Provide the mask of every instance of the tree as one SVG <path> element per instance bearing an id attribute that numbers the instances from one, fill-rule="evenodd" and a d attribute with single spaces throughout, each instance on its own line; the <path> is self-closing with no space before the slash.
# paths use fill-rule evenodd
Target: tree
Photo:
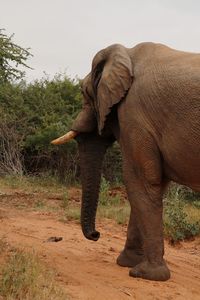
<path id="1" fill-rule="evenodd" d="M 26 64 L 26 60 L 32 55 L 29 51 L 29 49 L 25 49 L 18 45 L 13 42 L 13 38 L 14 34 L 13 33 L 10 37 L 5 34 L 3 29 L 0 29 L 0 83 L 4 83 L 6 82 L 20 79 L 24 77 L 24 72 L 17 67 L 21 66 L 31 68 Z"/>

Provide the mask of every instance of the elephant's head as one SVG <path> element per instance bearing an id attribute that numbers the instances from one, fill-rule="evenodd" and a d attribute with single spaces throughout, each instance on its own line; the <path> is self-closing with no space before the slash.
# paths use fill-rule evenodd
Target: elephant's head
<path id="1" fill-rule="evenodd" d="M 52 142 L 54 144 L 61 144 L 76 136 L 79 146 L 82 180 L 82 199 L 81 222 L 83 232 L 86 238 L 93 240 L 98 240 L 100 234 L 95 229 L 95 220 L 98 198 L 101 175 L 101 169 L 103 158 L 107 148 L 114 141 L 112 128 L 108 124 L 108 120 L 113 107 L 117 105 L 125 96 L 131 85 L 133 76 L 132 71 L 132 65 L 130 57 L 126 48 L 117 44 L 104 49 L 97 53 L 92 62 L 92 69 L 82 82 L 83 103 L 83 107 L 73 124 L 71 131 L 62 137 L 57 139 Z"/>

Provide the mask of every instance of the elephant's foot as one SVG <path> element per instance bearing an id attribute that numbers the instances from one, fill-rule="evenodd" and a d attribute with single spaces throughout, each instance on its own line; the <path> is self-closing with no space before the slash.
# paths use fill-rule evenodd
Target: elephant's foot
<path id="1" fill-rule="evenodd" d="M 120 254 L 117 259 L 117 264 L 124 267 L 134 267 L 143 261 L 144 259 L 143 255 L 135 253 L 135 251 L 134 250 L 130 250 L 124 249 Z"/>
<path id="2" fill-rule="evenodd" d="M 154 264 L 150 263 L 147 261 L 143 261 L 143 262 L 139 264 L 132 269 L 130 270 L 129 275 L 133 277 L 137 277 L 150 280 L 161 281 L 165 281 L 169 279 L 170 277 L 170 272 L 165 262 L 163 260 L 163 263 L 159 264 Z"/>

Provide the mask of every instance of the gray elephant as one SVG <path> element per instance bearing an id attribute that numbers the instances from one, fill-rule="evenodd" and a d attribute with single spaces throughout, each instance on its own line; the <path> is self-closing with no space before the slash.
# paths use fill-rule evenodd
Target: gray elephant
<path id="1" fill-rule="evenodd" d="M 120 146 L 123 160 L 123 174 L 131 209 L 126 242 L 123 250 L 117 259 L 118 265 L 126 267 L 131 267 L 130 276 L 162 281 L 170 279 L 170 272 L 163 257 L 164 253 L 162 212 L 163 208 L 162 197 L 170 180 L 185 185 L 200 192 L 200 54 L 194 54 L 174 50 L 161 44 L 149 43 L 143 43 L 129 49 L 118 44 L 110 46 L 97 53 L 92 62 L 92 70 L 82 82 L 82 90 L 84 101 L 82 110 L 75 121 L 70 132 L 52 142 L 57 145 L 75 137 L 78 142 L 81 164 L 83 194 L 82 199 L 81 219 L 82 231 L 86 238 L 96 241 L 100 235 L 95 229 L 95 219 L 101 174 L 102 161 L 107 148 L 117 139 Z"/>

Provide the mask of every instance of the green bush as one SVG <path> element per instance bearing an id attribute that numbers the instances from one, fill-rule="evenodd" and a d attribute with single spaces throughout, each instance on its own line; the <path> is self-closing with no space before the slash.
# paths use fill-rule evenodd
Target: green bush
<path id="1" fill-rule="evenodd" d="M 118 143 L 114 143 L 114 145 L 108 149 L 104 159 L 103 170 L 103 176 L 110 182 L 116 184 L 118 184 L 122 182 L 122 159 L 120 147 Z"/>
<path id="2" fill-rule="evenodd" d="M 108 205 L 109 199 L 110 195 L 109 197 L 109 192 L 110 186 L 109 182 L 102 176 L 100 189 L 99 198 L 99 204 L 103 206 L 104 206 Z"/>
<path id="3" fill-rule="evenodd" d="M 110 192 L 111 188 L 109 181 L 106 180 L 105 177 L 102 176 L 100 189 L 99 200 L 99 204 L 102 206 L 115 206 L 120 204 L 121 203 L 121 199 L 120 195 L 118 195 L 112 196 Z"/>
<path id="4" fill-rule="evenodd" d="M 14 43 L 13 40 L 14 35 L 8 36 L 6 34 L 4 29 L 0 29 L 0 84 L 23 78 L 25 74 L 25 72 L 19 69 L 19 65 L 21 67 L 28 67 L 26 63 L 26 61 L 31 55 L 29 51 L 29 49 L 22 48 L 22 47 Z"/>
<path id="5" fill-rule="evenodd" d="M 73 119 L 77 114 L 81 107 L 81 96 L 79 82 L 69 79 L 67 76 L 57 75 L 53 80 L 43 79 L 30 84 L 24 82 L 14 83 L 7 82 L 0 85 L 0 101 L 1 121 L 0 128 L 3 126 L 7 128 L 6 136 L 0 129 L 0 141 L 6 141 L 7 134 L 10 134 L 10 130 L 13 129 L 12 134 L 15 138 L 16 144 L 12 146 L 12 149 L 17 149 L 17 157 L 21 157 L 23 168 L 23 173 L 39 173 L 49 171 L 50 174 L 56 175 L 64 181 L 66 177 L 73 181 L 77 171 L 77 154 L 76 143 L 74 142 L 59 147 L 51 146 L 50 141 L 56 137 L 65 133 L 70 128 Z M 4 153 L 5 143 L 0 143 L 0 155 Z M 12 166 L 16 163 L 13 157 Z"/>
<path id="6" fill-rule="evenodd" d="M 179 190 L 180 190 L 179 192 L 186 203 L 191 204 L 197 208 L 200 208 L 200 192 L 196 192 L 187 187 L 183 186 L 181 186 Z"/>
<path id="7" fill-rule="evenodd" d="M 165 236 L 169 239 L 171 243 L 174 243 L 182 240 L 191 238 L 200 233 L 200 222 L 196 222 L 189 221 L 188 216 L 185 210 L 185 204 L 183 196 L 182 189 L 180 186 L 174 185 L 169 191 L 167 197 L 164 202 L 164 232 Z"/>

